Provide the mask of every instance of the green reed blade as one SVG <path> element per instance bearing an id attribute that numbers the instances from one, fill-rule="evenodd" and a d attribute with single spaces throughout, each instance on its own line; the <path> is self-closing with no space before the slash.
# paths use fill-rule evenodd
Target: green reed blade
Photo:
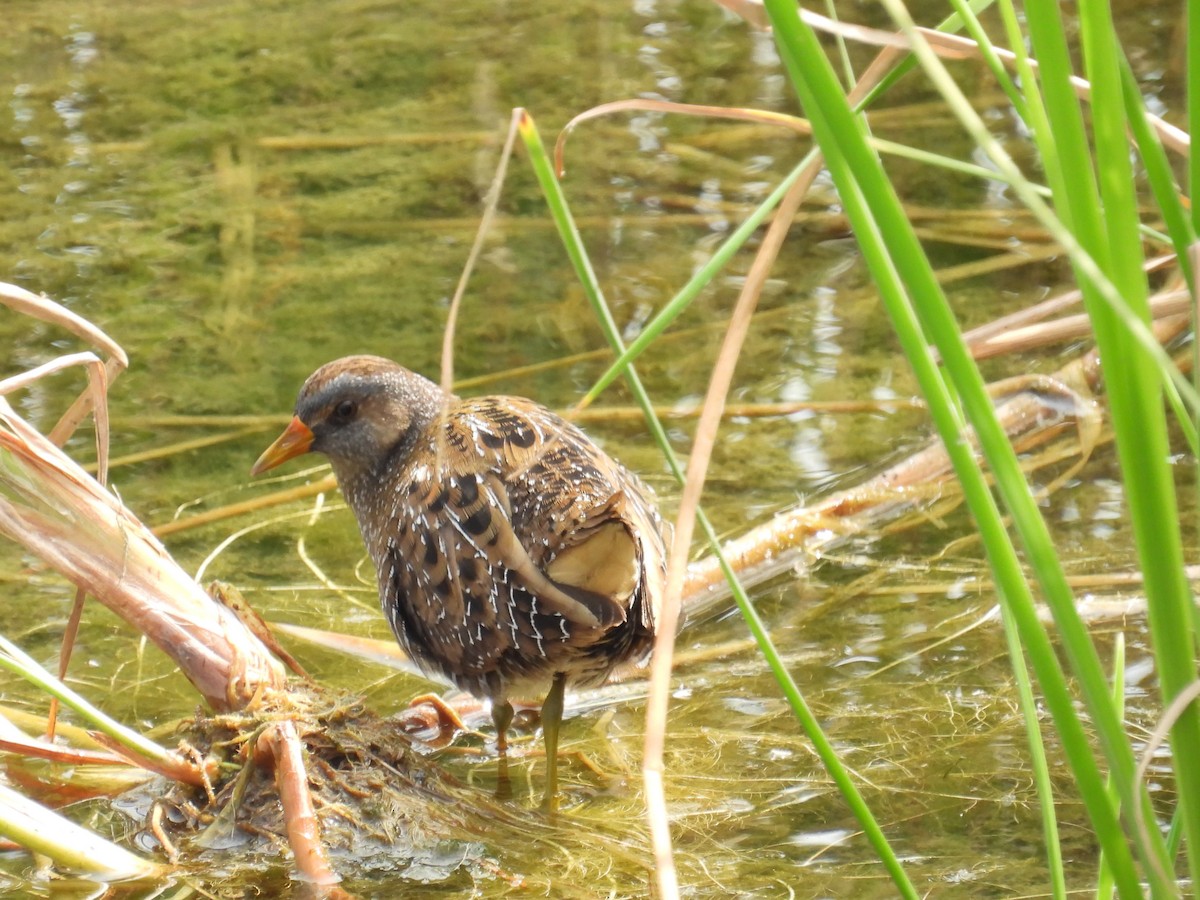
<path id="1" fill-rule="evenodd" d="M 173 766 L 177 762 L 169 751 L 147 738 L 112 719 L 53 675 L 7 638 L 0 634 L 0 666 L 20 676 L 45 693 L 56 698 L 66 706 L 74 710 L 99 731 L 148 759 Z"/>
<path id="2" fill-rule="evenodd" d="M 1031 594 L 989 488 L 966 442 L 957 403 L 961 401 L 994 472 L 996 482 L 1043 583 L 1043 589 L 1059 620 L 1075 619 L 1076 627 L 1063 628 L 1063 642 L 1092 712 L 1107 704 L 1107 684 L 1092 644 L 1075 611 L 1072 598 L 1042 520 L 1011 447 L 995 419 L 993 408 L 931 269 L 878 160 L 866 143 L 863 127 L 832 78 L 815 35 L 802 22 L 789 0 L 766 0 L 784 63 L 824 153 L 874 280 L 930 406 L 930 412 L 948 450 L 985 544 L 1002 597 L 1010 606 L 1060 732 L 1101 843 L 1111 855 L 1122 893 L 1134 897 L 1140 884 L 1113 807 L 1104 796 L 1100 772 L 1049 638 L 1036 617 Z M 943 371 L 933 364 L 926 341 L 926 330 L 946 363 Z M 907 21 L 904 11 L 889 3 L 889 9 L 899 21 Z M 928 70 L 937 62 L 926 52 L 921 60 Z M 1105 726 L 1121 734 L 1110 712 Z M 954 378 L 954 393 L 943 377 Z"/>
<path id="3" fill-rule="evenodd" d="M 697 519 L 718 559 L 747 625 L 793 712 L 809 736 L 827 768 L 903 896 L 914 900 L 918 896 L 870 810 L 853 783 L 851 776 L 828 741 L 783 662 L 754 606 L 722 553 L 716 532 L 702 510 L 698 510 Z M 621 354 L 625 349 L 576 229 L 560 185 L 554 173 L 532 118 L 525 114 L 518 129 L 530 154 L 531 162 L 563 242 L 615 352 Z M 627 375 L 632 390 L 646 415 L 648 424 L 678 481 L 684 481 L 683 470 L 632 366 L 627 364 Z"/>

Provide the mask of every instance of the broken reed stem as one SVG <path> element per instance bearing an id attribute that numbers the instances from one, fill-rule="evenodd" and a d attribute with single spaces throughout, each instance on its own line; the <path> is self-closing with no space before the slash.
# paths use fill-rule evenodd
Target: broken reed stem
<path id="1" fill-rule="evenodd" d="M 127 367 L 129 359 L 120 345 L 94 324 L 56 302 L 12 284 L 0 283 L 0 296 L 4 305 L 23 315 L 62 327 L 118 363 L 121 370 Z"/>
<path id="2" fill-rule="evenodd" d="M 75 462 L 19 416 L 0 397 L 0 488 L 0 532 L 28 549 L 146 635 L 180 666 L 181 671 L 216 710 L 244 707 L 265 689 L 282 688 L 286 679 L 282 668 L 265 647 L 250 635 L 232 613 L 214 602 L 174 561 L 143 524 Z"/>
<path id="3" fill-rule="evenodd" d="M 258 738 L 255 747 L 255 758 L 258 765 L 273 769 L 277 790 L 283 810 L 289 844 L 293 852 L 296 869 L 311 884 L 327 888 L 337 884 L 341 879 L 332 868 L 320 835 L 320 828 L 309 787 L 303 747 L 294 721 L 286 720 L 267 727 Z M 331 896 L 326 890 L 321 896 Z"/>
<path id="4" fill-rule="evenodd" d="M 93 414 L 96 437 L 96 472 L 100 484 L 106 483 L 109 466 L 109 444 L 110 426 L 107 403 L 107 387 L 129 364 L 122 348 L 100 329 L 55 301 L 35 295 L 14 285 L 0 282 L 0 302 L 18 312 L 62 327 L 106 354 L 108 358 L 103 363 L 92 351 L 65 355 L 46 364 L 4 379 L 0 384 L 0 394 L 6 394 L 30 385 L 45 375 L 76 365 L 82 365 L 87 375 L 87 385 L 51 430 L 47 440 L 60 448 L 89 413 Z M 60 648 L 59 679 L 65 678 L 77 634 L 86 592 L 78 586 Z M 47 741 L 54 741 L 59 705 L 58 697 L 51 697 L 45 733 Z"/>
<path id="5" fill-rule="evenodd" d="M 937 482 L 951 474 L 949 460 L 942 442 L 936 441 L 853 488 L 828 496 L 816 504 L 795 507 L 778 513 L 774 519 L 727 543 L 723 549 L 730 565 L 744 581 L 754 584 L 797 566 L 806 554 L 818 550 L 809 540 L 819 532 L 837 529 L 841 535 L 852 534 L 865 524 L 854 517 L 877 509 L 880 497 L 889 497 L 898 505 L 915 496 L 925 496 Z M 1030 430 L 1046 429 L 1045 406 L 1038 391 L 1024 391 L 997 405 L 996 414 L 1010 440 Z M 724 576 L 716 559 L 709 556 L 691 565 L 683 593 L 689 600 L 689 612 L 702 610 L 724 596 Z M 1065 393 L 1087 398 L 1100 388 L 1101 374 L 1099 355 L 1094 349 L 1044 379 L 1062 384 Z M 1154 334 L 1160 342 L 1166 342 L 1189 328 L 1188 317 L 1171 316 L 1153 323 Z M 872 517 L 867 524 L 877 527 L 879 519 Z"/>

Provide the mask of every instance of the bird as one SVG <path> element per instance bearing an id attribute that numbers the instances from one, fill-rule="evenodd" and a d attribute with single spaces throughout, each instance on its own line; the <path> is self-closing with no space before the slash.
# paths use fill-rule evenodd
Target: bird
<path id="1" fill-rule="evenodd" d="M 668 528 L 658 513 L 652 491 L 572 424 L 532 400 L 508 396 L 458 397 L 405 367 L 379 356 L 357 355 L 337 359 L 318 368 L 302 385 L 290 424 L 252 466 L 254 476 L 308 451 L 327 456 L 376 570 L 381 607 L 400 646 L 419 667 L 490 703 L 500 767 L 499 791 L 507 792 L 507 732 L 514 714 L 510 698 L 545 693 L 541 719 L 547 762 L 544 809 L 557 809 L 557 749 L 566 685 L 595 686 L 624 663 L 644 661 L 652 648 L 665 579 Z"/>

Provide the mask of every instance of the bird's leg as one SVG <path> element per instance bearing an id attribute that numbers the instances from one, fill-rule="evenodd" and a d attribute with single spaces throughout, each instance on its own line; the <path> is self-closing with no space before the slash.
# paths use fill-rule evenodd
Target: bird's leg
<path id="1" fill-rule="evenodd" d="M 509 779 L 507 755 L 507 731 L 513 719 L 514 713 L 513 708 L 507 700 L 502 698 L 493 698 L 492 703 L 492 716 L 494 725 L 496 729 L 496 743 L 498 755 L 498 776 L 496 794 L 498 799 L 511 799 L 512 792 L 511 783 Z"/>
<path id="2" fill-rule="evenodd" d="M 551 687 L 540 710 L 547 764 L 546 786 L 542 808 L 552 815 L 557 809 L 558 740 L 560 727 L 563 715 L 566 674 L 561 672 L 555 674 Z"/>

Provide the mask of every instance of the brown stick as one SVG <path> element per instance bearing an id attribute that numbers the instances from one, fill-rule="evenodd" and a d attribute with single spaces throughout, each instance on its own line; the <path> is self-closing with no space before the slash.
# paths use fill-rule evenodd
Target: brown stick
<path id="1" fill-rule="evenodd" d="M 161 537 L 231 517 L 305 498 L 336 488 L 337 482 L 332 474 L 328 474 L 317 481 L 238 503 L 225 506 L 192 516 L 164 523 L 153 528 L 152 532 L 157 536 Z"/>
<path id="2" fill-rule="evenodd" d="M 283 808 L 289 843 L 292 849 L 297 870 L 312 884 L 319 887 L 331 888 L 341 881 L 329 862 L 320 834 L 320 829 L 308 785 L 303 746 L 293 721 L 283 721 L 265 728 L 255 745 L 255 759 L 257 764 L 274 770 L 276 786 Z"/>
<path id="3" fill-rule="evenodd" d="M 59 659 L 58 676 L 61 681 L 66 678 L 70 660 L 77 637 L 86 595 L 83 589 L 77 588 L 61 641 Z M 48 742 L 54 742 L 59 708 L 58 697 L 52 697 L 48 709 L 45 737 Z"/>

